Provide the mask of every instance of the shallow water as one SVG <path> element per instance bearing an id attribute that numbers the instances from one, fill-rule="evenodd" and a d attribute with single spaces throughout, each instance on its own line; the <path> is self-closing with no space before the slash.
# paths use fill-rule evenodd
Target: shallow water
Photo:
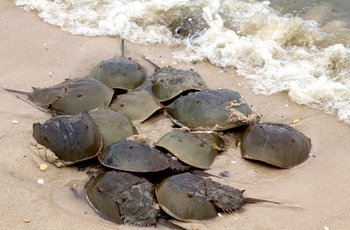
<path id="1" fill-rule="evenodd" d="M 320 1 L 314 0 L 295 0 L 291 1 L 281 0 L 262 1 L 244 0 L 200 0 L 196 1 L 180 0 L 169 1 L 151 0 L 104 0 L 58 0 L 54 1 L 44 0 L 15 0 L 16 4 L 28 10 L 38 10 L 41 18 L 46 22 L 57 25 L 73 34 L 83 34 L 89 36 L 119 36 L 137 43 L 152 44 L 161 42 L 167 45 L 183 44 L 185 49 L 173 54 L 175 58 L 185 61 L 194 61 L 209 60 L 212 64 L 224 67 L 232 67 L 237 69 L 238 74 L 249 79 L 255 93 L 268 95 L 278 92 L 286 91 L 293 102 L 320 109 L 336 115 L 350 125 L 350 5 L 347 0 Z"/>

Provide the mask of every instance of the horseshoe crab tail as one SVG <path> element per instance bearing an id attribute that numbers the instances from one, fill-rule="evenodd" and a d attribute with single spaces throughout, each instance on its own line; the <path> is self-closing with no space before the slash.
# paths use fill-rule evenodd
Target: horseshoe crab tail
<path id="1" fill-rule="evenodd" d="M 39 106 L 36 104 L 35 103 L 32 97 L 31 98 L 32 93 L 28 92 L 21 91 L 10 89 L 2 88 L 5 90 L 12 93 L 16 94 L 15 96 L 20 100 L 36 108 L 42 112 L 47 113 L 48 113 L 53 116 L 56 116 L 56 113 L 53 111 L 48 110 L 41 106 Z M 28 97 L 27 100 L 19 96 L 18 97 L 18 93 L 20 95 L 24 95 Z M 37 88 L 33 87 L 34 90 Z"/>
<path id="2" fill-rule="evenodd" d="M 244 198 L 246 199 L 246 203 L 254 203 L 265 202 L 270 203 L 277 204 L 281 205 L 281 203 L 273 201 L 261 199 L 253 198 Z"/>
<path id="3" fill-rule="evenodd" d="M 125 53 L 125 48 L 124 39 L 122 39 L 121 44 L 121 54 L 122 52 L 121 56 L 124 57 Z"/>
<path id="4" fill-rule="evenodd" d="M 205 172 L 201 170 L 191 170 L 190 172 L 191 174 L 200 176 L 205 177 L 209 177 L 222 178 L 215 175 Z"/>
<path id="5" fill-rule="evenodd" d="M 173 229 L 186 230 L 186 229 L 182 227 L 167 220 L 163 218 L 159 218 L 158 221 L 158 223 L 163 225 L 164 226 L 170 228 L 168 229 Z"/>
<path id="6" fill-rule="evenodd" d="M 12 93 L 24 95 L 28 96 L 32 93 L 28 92 L 27 92 L 16 90 L 11 89 L 3 88 L 5 90 Z"/>
<path id="7" fill-rule="evenodd" d="M 143 55 L 143 59 L 150 63 L 155 69 L 155 71 L 157 71 L 161 68 L 160 67 L 146 57 L 144 56 Z"/>

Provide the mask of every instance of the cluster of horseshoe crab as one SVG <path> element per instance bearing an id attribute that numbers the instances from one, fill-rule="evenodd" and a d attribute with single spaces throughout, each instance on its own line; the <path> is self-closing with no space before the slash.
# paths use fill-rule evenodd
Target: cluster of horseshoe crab
<path id="1" fill-rule="evenodd" d="M 288 125 L 268 122 L 259 124 L 260 117 L 249 105 L 238 92 L 227 89 L 209 89 L 199 74 L 191 70 L 180 70 L 169 67 L 161 68 L 152 63 L 156 69 L 150 79 L 146 77 L 145 70 L 138 62 L 124 56 L 124 46 L 122 41 L 122 56 L 102 61 L 93 69 L 88 77 L 68 79 L 61 83 L 47 88 L 33 88 L 33 92 L 28 93 L 12 90 L 8 91 L 27 95 L 31 102 L 54 116 L 42 124 L 38 123 L 33 124 L 33 136 L 37 142 L 51 150 L 53 156 L 46 156 L 45 160 L 59 167 L 70 165 L 96 157 L 104 169 L 94 175 L 86 186 L 87 199 L 93 208 L 102 215 L 119 224 L 128 223 L 144 226 L 155 225 L 159 222 L 164 222 L 162 216 L 167 215 L 181 221 L 204 220 L 216 217 L 219 212 L 232 212 L 248 202 L 272 202 L 270 201 L 243 197 L 243 191 L 221 184 L 210 179 L 207 173 L 200 173 L 200 170 L 209 169 L 220 152 L 225 150 L 225 141 L 221 132 L 227 132 L 237 127 L 246 126 L 239 140 L 241 153 L 243 158 L 261 161 L 282 168 L 290 168 L 306 160 L 311 148 L 311 140 L 304 135 Z M 144 121 L 162 108 L 166 115 L 178 127 L 161 137 L 152 147 L 133 138 L 139 133 L 132 122 L 136 120 Z"/>

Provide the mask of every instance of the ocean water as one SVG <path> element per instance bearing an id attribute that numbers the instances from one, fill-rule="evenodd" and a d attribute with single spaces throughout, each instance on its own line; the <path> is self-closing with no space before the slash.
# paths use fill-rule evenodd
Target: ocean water
<path id="1" fill-rule="evenodd" d="M 81 34 L 89 36 L 119 36 L 133 42 L 147 44 L 162 43 L 168 45 L 184 44 L 185 49 L 173 54 L 174 58 L 187 62 L 206 60 L 217 66 L 237 68 L 238 74 L 250 80 L 251 86 L 255 93 L 268 95 L 283 91 L 288 93 L 290 99 L 296 103 L 323 110 L 328 113 L 337 115 L 340 120 L 350 125 L 350 0 L 332 0 L 328 1 L 308 0 L 272 0 L 268 1 L 246 0 L 174 0 L 170 1 L 154 0 L 15 0 L 16 5 L 28 10 L 37 10 L 40 16 L 45 22 L 56 25 L 73 34 Z"/>

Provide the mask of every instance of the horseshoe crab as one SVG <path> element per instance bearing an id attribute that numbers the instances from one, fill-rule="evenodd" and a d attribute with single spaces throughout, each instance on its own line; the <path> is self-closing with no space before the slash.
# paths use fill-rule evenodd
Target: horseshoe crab
<path id="1" fill-rule="evenodd" d="M 220 89 L 216 90 L 205 90 L 188 94 L 177 99 L 172 103 L 165 107 L 166 113 L 175 124 L 180 126 L 184 126 L 192 130 L 207 130 L 220 131 L 229 129 L 259 121 L 260 117 L 256 112 L 252 110 L 239 93 L 228 89 Z"/>
<path id="2" fill-rule="evenodd" d="M 183 171 L 188 170 L 190 166 L 185 165 L 178 161 L 173 159 L 162 152 L 154 148 L 150 148 L 147 144 L 143 144 L 135 141 L 127 140 L 129 141 L 122 141 L 116 142 L 111 145 L 106 147 L 98 156 L 98 158 L 102 165 L 111 168 L 125 171 L 134 172 L 157 172 L 165 170 L 169 168 L 176 171 Z"/>
<path id="3" fill-rule="evenodd" d="M 134 91 L 128 92 L 126 94 L 118 95 L 117 99 L 110 105 L 110 108 L 114 110 L 120 110 L 124 112 L 131 120 L 140 120 L 144 121 L 148 118 L 154 113 L 158 110 L 162 108 L 162 106 L 159 102 L 157 98 L 150 93 L 145 90 L 138 90 Z"/>
<path id="4" fill-rule="evenodd" d="M 281 168 L 289 168 L 304 162 L 307 158 L 311 149 L 311 139 L 307 137 L 302 133 L 287 125 L 278 123 L 267 122 L 263 123 L 254 123 L 247 127 L 243 133 L 240 139 L 241 144 L 240 145 L 241 153 L 243 158 L 261 161 Z"/>
<path id="5" fill-rule="evenodd" d="M 225 144 L 223 139 L 219 135 L 215 133 L 191 133 L 187 131 L 183 130 L 174 129 L 165 135 L 155 143 L 156 146 L 164 148 L 170 152 L 180 160 L 185 163 L 198 168 L 203 169 L 209 169 L 218 154 L 218 150 L 219 151 L 223 150 Z"/>
<path id="6" fill-rule="evenodd" d="M 29 100 L 31 101 L 36 105 L 60 115 L 76 115 L 84 111 L 88 111 L 100 107 L 107 107 L 111 102 L 114 92 L 101 82 L 91 78 L 85 77 L 81 78 L 67 79 L 62 83 L 46 88 L 37 88 L 33 87 L 33 91 L 32 93 L 13 90 L 6 89 L 11 92 L 27 95 Z"/>
<path id="7" fill-rule="evenodd" d="M 104 172 L 94 178 L 92 178 L 86 187 L 87 198 L 92 207 L 98 212 L 111 219 L 118 224 L 127 223 L 144 226 L 156 225 L 158 216 L 160 213 L 160 209 L 154 194 L 154 185 L 152 184 L 144 178 L 126 172 L 116 171 L 112 171 Z"/>
<path id="8" fill-rule="evenodd" d="M 218 215 L 216 211 L 232 212 L 240 208 L 245 203 L 265 202 L 278 203 L 270 201 L 251 198 L 247 198 L 243 197 L 244 190 L 239 190 L 229 186 L 223 185 L 208 178 L 204 178 L 190 173 L 182 173 L 169 177 L 156 186 L 156 196 L 161 208 L 168 214 L 174 218 L 181 221 L 205 220 L 214 218 Z"/>
<path id="9" fill-rule="evenodd" d="M 55 154 L 54 161 L 49 163 L 57 164 L 57 166 L 68 165 L 95 157 L 102 149 L 103 143 L 101 135 L 99 130 L 92 117 L 87 112 L 83 112 L 79 115 L 63 115 L 57 116 L 48 120 L 44 124 L 36 123 L 33 124 L 33 136 L 38 143 L 50 149 Z"/>
<path id="10" fill-rule="evenodd" d="M 169 101 L 182 93 L 188 91 L 198 91 L 203 90 L 208 88 L 206 84 L 202 78 L 197 72 L 190 70 L 183 70 L 175 69 L 171 67 L 167 67 L 161 68 L 154 63 L 147 59 L 145 59 L 149 62 L 156 68 L 156 72 L 154 73 L 152 83 L 153 83 L 152 88 L 152 92 L 159 100 L 161 102 Z"/>
<path id="11" fill-rule="evenodd" d="M 137 88 L 143 84 L 146 79 L 146 75 L 144 70 L 141 65 L 137 62 L 129 58 L 124 58 L 124 40 L 122 40 L 122 57 L 117 57 L 110 59 L 101 61 L 96 67 L 94 67 L 90 73 L 89 77 L 96 79 L 100 81 L 109 87 L 113 89 L 133 90 Z"/>
<path id="12" fill-rule="evenodd" d="M 190 10 L 183 10 L 181 13 L 182 15 L 173 21 L 170 28 L 174 37 L 183 39 L 187 37 L 191 40 L 192 39 L 193 39 L 201 33 L 201 31 L 205 30 L 208 26 L 206 22 L 195 15 L 201 14 L 201 12 L 197 11 L 192 11 L 192 9 Z"/>
<path id="13" fill-rule="evenodd" d="M 89 112 L 91 116 L 95 121 L 102 135 L 104 146 L 107 146 L 113 143 L 118 141 L 125 140 L 130 136 L 138 134 L 138 132 L 133 124 L 129 119 L 123 112 L 119 111 L 115 111 L 111 109 L 107 108 L 101 108 L 99 109 L 93 110 Z"/>

